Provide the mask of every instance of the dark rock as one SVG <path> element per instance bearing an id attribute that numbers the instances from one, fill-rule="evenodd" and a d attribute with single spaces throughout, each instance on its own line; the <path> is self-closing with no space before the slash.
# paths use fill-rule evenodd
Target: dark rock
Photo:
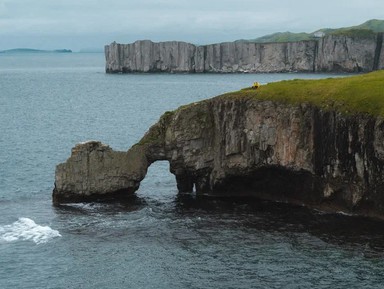
<path id="1" fill-rule="evenodd" d="M 157 124 L 152 126 L 139 143 L 135 145 L 127 152 L 116 152 L 98 142 L 91 142 L 75 146 L 67 162 L 57 166 L 54 196 L 55 203 L 78 201 L 110 196 L 117 192 L 131 194 L 137 189 L 151 163 L 158 160 L 169 160 L 170 171 L 175 175 L 179 192 L 192 192 L 194 187 L 198 196 L 248 196 L 300 204 L 332 211 L 342 211 L 371 216 L 384 217 L 384 121 L 379 117 L 358 114 L 348 115 L 333 111 L 325 111 L 307 104 L 287 104 L 244 98 L 216 98 L 185 106 L 163 115 Z"/>

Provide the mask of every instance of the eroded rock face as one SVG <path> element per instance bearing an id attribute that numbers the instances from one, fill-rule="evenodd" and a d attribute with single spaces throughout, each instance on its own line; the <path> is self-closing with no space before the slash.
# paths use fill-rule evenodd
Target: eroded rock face
<path id="1" fill-rule="evenodd" d="M 153 72 L 185 72 L 189 73 L 216 72 L 224 73 L 245 72 L 290 72 L 294 71 L 309 72 L 366 72 L 384 68 L 384 57 L 382 44 L 383 34 L 379 33 L 364 37 L 355 37 L 331 35 L 317 40 L 282 43 L 265 43 L 231 42 L 200 46 L 177 41 L 155 43 L 148 40 L 138 41 L 131 44 L 119 44 L 115 42 L 105 46 L 106 66 L 106 73 Z"/>
<path id="2" fill-rule="evenodd" d="M 238 98 L 219 97 L 182 107 L 175 111 L 164 114 L 158 122 L 152 126 L 139 143 L 132 147 L 127 153 L 115 152 L 99 143 L 83 144 L 75 147 L 70 158 L 66 163 L 58 166 L 56 173 L 56 186 L 54 197 L 57 201 L 76 199 L 123 190 L 131 193 L 137 189 L 149 165 L 156 160 L 169 160 L 171 172 L 175 175 L 179 192 L 191 192 L 195 187 L 197 195 L 222 196 L 249 196 L 302 204 L 332 210 L 339 210 L 373 216 L 384 216 L 384 121 L 380 118 L 364 115 L 345 115 L 332 111 L 325 111 L 307 104 L 292 105 L 258 100 L 246 97 Z"/>
<path id="3" fill-rule="evenodd" d="M 306 104 L 294 105 L 285 105 L 245 98 L 241 100 L 216 99 L 187 107 L 176 111 L 165 133 L 165 144 L 166 158 L 170 161 L 171 171 L 175 174 L 180 191 L 191 191 L 194 184 L 198 194 L 204 194 L 220 196 L 255 196 L 268 199 L 308 204 L 316 206 L 370 215 L 381 215 L 384 211 L 384 177 L 383 173 L 384 163 L 383 145 L 384 129 L 383 120 L 364 115 L 346 116 L 336 112 L 324 111 Z"/>
<path id="4" fill-rule="evenodd" d="M 114 151 L 108 146 L 96 141 L 89 141 L 75 146 L 72 150 L 71 156 L 65 163 L 57 165 L 55 176 L 55 188 L 53 192 L 53 202 L 57 204 L 61 203 L 98 200 L 121 197 L 123 198 L 127 197 L 138 189 L 140 182 L 144 177 L 146 173 L 148 165 L 144 153 L 139 149 L 132 149 L 130 153 Z"/>
<path id="5" fill-rule="evenodd" d="M 318 51 L 316 57 L 315 71 L 334 72 L 356 72 L 369 71 L 383 68 L 383 67 L 379 60 L 381 56 L 382 34 L 380 33 L 376 35 L 372 34 L 371 36 L 361 37 L 336 36 L 332 35 L 322 38 L 318 43 Z M 374 60 L 376 56 L 378 59 Z"/>

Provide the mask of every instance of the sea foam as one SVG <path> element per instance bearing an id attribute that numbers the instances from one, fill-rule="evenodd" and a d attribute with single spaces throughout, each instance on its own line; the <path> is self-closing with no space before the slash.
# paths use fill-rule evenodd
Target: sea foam
<path id="1" fill-rule="evenodd" d="M 45 243 L 52 239 L 56 237 L 61 237 L 59 231 L 53 229 L 48 226 L 42 226 L 35 223 L 32 219 L 21 217 L 15 222 L 9 225 L 0 226 L 0 242 L 12 242 L 20 240 L 29 240 L 39 244 Z"/>

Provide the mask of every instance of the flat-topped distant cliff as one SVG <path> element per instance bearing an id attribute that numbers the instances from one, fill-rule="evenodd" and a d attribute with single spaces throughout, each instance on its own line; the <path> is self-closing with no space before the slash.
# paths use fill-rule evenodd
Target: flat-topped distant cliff
<path id="1" fill-rule="evenodd" d="M 106 68 L 106 73 L 157 72 L 186 73 L 202 73 L 211 72 L 222 73 L 297 72 L 367 72 L 384 68 L 383 33 L 375 33 L 371 31 L 364 31 L 364 33 L 338 33 L 307 41 L 279 43 L 257 43 L 241 41 L 198 46 L 188 43 L 175 41 L 155 43 L 148 40 L 139 41 L 129 44 L 119 44 L 115 42 L 105 46 Z"/>

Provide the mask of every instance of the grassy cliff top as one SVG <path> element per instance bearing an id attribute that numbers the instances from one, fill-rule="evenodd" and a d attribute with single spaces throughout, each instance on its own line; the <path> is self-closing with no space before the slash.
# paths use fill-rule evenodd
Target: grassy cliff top
<path id="1" fill-rule="evenodd" d="M 347 29 L 345 30 L 341 29 L 330 33 L 330 35 L 340 36 L 355 37 L 364 38 L 375 37 L 376 35 L 377 34 L 373 31 L 368 29 Z"/>
<path id="2" fill-rule="evenodd" d="M 349 114 L 354 113 L 366 113 L 377 116 L 384 116 L 384 70 L 361 75 L 341 78 L 332 78 L 316 80 L 301 80 L 297 79 L 266 84 L 257 89 L 248 88 L 235 92 L 225 94 L 223 97 L 249 97 L 264 100 L 269 100 L 287 103 L 309 103 L 324 109 L 331 110 L 337 110 L 343 113 Z"/>
<path id="3" fill-rule="evenodd" d="M 280 32 L 268 35 L 263 36 L 255 39 L 245 40 L 244 41 L 260 43 L 279 42 L 290 42 L 311 40 L 316 38 L 315 35 L 318 32 L 323 32 L 325 36 L 330 34 L 338 36 L 361 37 L 366 37 L 371 36 L 378 32 L 384 32 L 384 20 L 372 19 L 361 24 L 356 26 L 337 28 L 334 29 L 330 28 L 323 28 L 311 33 L 302 32 L 300 33 L 284 32 Z"/>

